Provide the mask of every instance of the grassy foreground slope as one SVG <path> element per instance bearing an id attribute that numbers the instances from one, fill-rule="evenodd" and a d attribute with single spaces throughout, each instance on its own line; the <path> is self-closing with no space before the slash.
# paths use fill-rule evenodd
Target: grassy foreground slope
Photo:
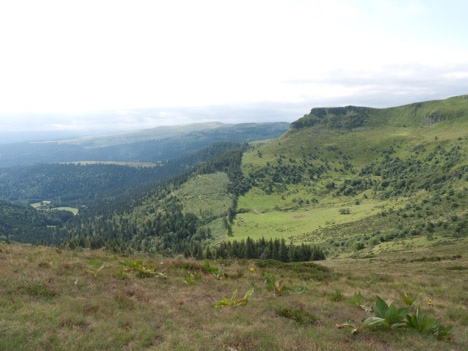
<path id="1" fill-rule="evenodd" d="M 251 180 L 252 188 L 246 195 L 239 198 L 237 218 L 233 226 L 233 239 L 243 239 L 247 237 L 285 238 L 297 243 L 303 242 L 321 244 L 331 256 L 342 256 L 356 253 L 373 254 L 383 251 L 433 245 L 446 242 L 467 241 L 468 230 L 468 96 L 460 96 L 441 101 L 432 101 L 385 109 L 374 109 L 362 107 L 318 108 L 292 124 L 290 130 L 278 139 L 262 144 L 244 154 L 242 166 L 244 176 Z"/>
<path id="2" fill-rule="evenodd" d="M 0 350 L 20 350 L 226 350 L 357 350 L 361 351 L 432 350 L 465 350 L 468 343 L 467 284 L 467 244 L 448 245 L 430 249 L 417 249 L 398 254 L 381 254 L 371 259 L 332 259 L 317 265 L 310 263 L 282 263 L 270 261 L 211 261 L 209 267 L 221 270 L 225 275 L 211 274 L 200 261 L 181 260 L 141 254 L 122 257 L 98 250 L 76 251 L 2 243 L 0 247 Z M 429 334 L 421 334 L 411 329 L 365 330 L 353 336 L 349 330 L 335 328 L 349 319 L 356 323 L 370 314 L 348 303 L 349 298 L 359 290 L 364 297 L 363 305 L 371 306 L 377 294 L 389 302 L 398 300 L 399 293 L 418 294 L 417 304 L 432 318 L 441 318 L 444 325 L 454 325 L 451 339 L 442 341 Z M 141 278 L 134 272 L 119 274 L 122 261 L 140 261 L 149 262 L 163 275 Z M 241 297 L 252 287 L 256 288 L 247 303 L 236 307 L 214 308 L 224 295 L 229 298 L 235 289 Z M 284 282 L 281 295 L 269 289 L 262 276 L 265 272 Z M 120 279 L 126 274 L 129 279 Z"/>

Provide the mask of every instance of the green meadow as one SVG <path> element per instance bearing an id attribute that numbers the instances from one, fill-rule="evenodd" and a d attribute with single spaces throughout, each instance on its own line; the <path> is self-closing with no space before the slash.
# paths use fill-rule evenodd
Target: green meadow
<path id="1" fill-rule="evenodd" d="M 164 165 L 162 163 L 146 162 L 134 162 L 114 161 L 76 161 L 72 162 L 69 162 L 59 163 L 62 164 L 87 165 L 112 165 L 125 166 L 139 168 L 151 168 Z"/>
<path id="2" fill-rule="evenodd" d="M 227 190 L 229 180 L 226 174 L 221 172 L 211 173 L 212 174 L 197 175 L 187 181 L 178 189 L 172 193 L 184 204 L 184 210 L 187 212 L 193 213 L 202 217 L 218 217 L 228 210 L 228 209 L 231 204 L 231 200 Z"/>
<path id="3" fill-rule="evenodd" d="M 29 205 L 37 210 L 52 210 L 67 211 L 73 213 L 73 215 L 77 215 L 79 211 L 79 209 L 78 208 L 70 207 L 50 207 L 50 205 L 46 205 L 42 202 L 36 202 L 38 203 L 33 203 Z"/>
<path id="4" fill-rule="evenodd" d="M 342 224 L 356 221 L 381 211 L 379 203 L 368 202 L 359 206 L 340 206 L 340 205 L 288 211 L 283 212 L 274 210 L 270 211 L 260 212 L 254 208 L 254 212 L 238 214 L 236 224 L 233 229 L 234 233 L 233 237 L 237 240 L 249 237 L 257 239 L 262 237 L 271 238 L 283 238 L 292 239 L 295 243 L 301 243 L 300 239 L 294 241 L 294 236 L 300 236 L 305 233 L 309 233 L 320 228 L 336 224 Z M 352 208 L 349 214 L 339 214 L 341 208 Z"/>

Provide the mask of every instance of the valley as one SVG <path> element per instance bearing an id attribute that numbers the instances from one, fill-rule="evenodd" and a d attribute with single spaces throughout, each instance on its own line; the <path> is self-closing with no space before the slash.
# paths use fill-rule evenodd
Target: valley
<path id="1" fill-rule="evenodd" d="M 8 168 L 0 172 L 0 193 L 7 200 L 23 204 L 36 204 L 47 198 L 51 207 L 68 210 L 80 208 L 80 214 L 55 229 L 64 233 L 49 242 L 57 244 L 73 238 L 117 240 L 121 245 L 169 254 L 188 253 L 210 246 L 214 247 L 223 241 L 241 242 L 247 239 L 283 240 L 295 244 L 319 245 L 329 257 L 367 256 L 386 251 L 430 246 L 467 240 L 468 100 L 461 96 L 439 101 L 422 102 L 388 109 L 374 109 L 361 107 L 317 108 L 292 124 L 290 129 L 276 139 L 259 140 L 249 144 L 217 143 L 198 152 L 160 162 L 158 167 L 148 167 L 148 163 L 79 162 L 75 161 L 65 164 L 41 164 Z M 86 141 L 90 146 L 118 144 L 117 135 L 101 139 L 94 137 Z M 176 224 L 170 221 L 177 212 L 179 217 Z M 219 130 L 219 125 L 211 125 L 208 131 Z M 265 134 L 271 133 L 271 125 L 266 124 Z M 123 140 L 135 141 L 136 135 Z M 194 134 L 194 125 L 187 129 Z"/>

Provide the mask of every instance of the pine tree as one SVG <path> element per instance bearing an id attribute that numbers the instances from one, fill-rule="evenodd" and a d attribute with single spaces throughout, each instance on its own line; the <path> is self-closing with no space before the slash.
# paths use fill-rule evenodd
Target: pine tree
<path id="1" fill-rule="evenodd" d="M 209 246 L 208 246 L 205 251 L 205 255 L 204 255 L 206 259 L 211 260 L 214 258 L 210 249 Z"/>
<path id="2" fill-rule="evenodd" d="M 282 238 L 278 252 L 278 255 L 279 261 L 283 262 L 287 262 L 289 261 L 288 248 L 286 245 L 284 238 L 283 240 Z"/>
<path id="3" fill-rule="evenodd" d="M 244 258 L 251 259 L 256 258 L 255 249 L 254 245 L 255 245 L 253 240 L 248 237 L 246 243 L 244 253 Z"/>
<path id="4" fill-rule="evenodd" d="M 274 242 L 272 246 L 273 247 L 271 255 L 271 258 L 275 260 L 279 260 L 278 245 L 277 246 Z"/>
<path id="5" fill-rule="evenodd" d="M 270 259 L 271 257 L 271 251 L 269 247 L 267 245 L 262 252 L 261 256 L 260 254 L 260 259 Z"/>

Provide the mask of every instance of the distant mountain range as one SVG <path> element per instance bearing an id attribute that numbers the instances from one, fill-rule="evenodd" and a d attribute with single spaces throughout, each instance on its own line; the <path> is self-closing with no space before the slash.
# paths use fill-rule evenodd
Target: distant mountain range
<path id="1" fill-rule="evenodd" d="M 0 144 L 0 168 L 27 164 L 84 161 L 140 162 L 151 162 L 164 161 L 198 151 L 216 142 L 247 142 L 278 137 L 288 129 L 291 124 L 283 122 L 267 123 L 225 124 L 215 122 L 211 123 L 203 123 L 180 126 L 164 126 L 151 129 L 64 140 L 26 142 L 11 144 Z"/>

